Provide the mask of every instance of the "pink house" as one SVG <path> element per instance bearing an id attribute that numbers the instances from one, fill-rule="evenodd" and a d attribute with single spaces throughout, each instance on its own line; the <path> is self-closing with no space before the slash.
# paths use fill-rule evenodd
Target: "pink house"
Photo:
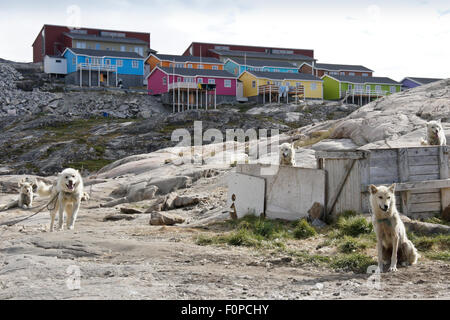
<path id="1" fill-rule="evenodd" d="M 215 88 L 215 92 L 217 96 L 236 96 L 237 84 L 237 78 L 232 74 L 226 71 L 222 70 L 197 69 L 185 68 L 171 68 L 156 66 L 148 76 L 148 91 L 150 95 L 158 95 L 166 93 L 172 90 L 177 90 L 178 88 L 196 90 L 207 84 Z"/>

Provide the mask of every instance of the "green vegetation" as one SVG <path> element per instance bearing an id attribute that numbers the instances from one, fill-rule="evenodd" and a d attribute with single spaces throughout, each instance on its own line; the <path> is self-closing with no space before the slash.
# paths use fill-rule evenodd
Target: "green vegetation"
<path id="1" fill-rule="evenodd" d="M 338 256 L 331 262 L 331 267 L 334 269 L 340 269 L 346 271 L 352 271 L 356 273 L 366 273 L 368 267 L 372 265 L 377 265 L 377 261 L 371 257 L 364 254 L 358 253 L 354 253 L 350 254 L 346 254 Z"/>
<path id="2" fill-rule="evenodd" d="M 345 236 L 345 235 L 349 236 L 356 237 L 362 234 L 368 234 L 372 232 L 372 224 L 363 216 L 349 216 L 341 215 L 337 221 L 337 227 L 341 235 Z"/>
<path id="3" fill-rule="evenodd" d="M 295 228 L 293 233 L 295 238 L 298 239 L 304 239 L 317 235 L 317 233 L 315 229 L 311 226 L 309 224 L 305 219 L 301 219 L 297 224 Z"/>

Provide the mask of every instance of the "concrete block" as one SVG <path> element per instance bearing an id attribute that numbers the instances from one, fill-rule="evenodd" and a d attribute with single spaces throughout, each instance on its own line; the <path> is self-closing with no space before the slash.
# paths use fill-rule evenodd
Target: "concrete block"
<path id="1" fill-rule="evenodd" d="M 230 173 L 228 176 L 228 192 L 227 207 L 231 211 L 236 210 L 237 217 L 240 218 L 248 214 L 260 216 L 264 211 L 265 182 L 263 178 L 255 177 L 248 175 L 236 173 Z"/>

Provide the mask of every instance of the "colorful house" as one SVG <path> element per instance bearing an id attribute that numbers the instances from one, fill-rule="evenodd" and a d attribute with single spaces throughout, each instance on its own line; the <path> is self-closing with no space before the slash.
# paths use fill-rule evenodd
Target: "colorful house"
<path id="1" fill-rule="evenodd" d="M 406 90 L 411 88 L 415 88 L 415 87 L 427 84 L 437 81 L 442 80 L 443 79 L 435 78 L 427 78 L 409 77 L 405 77 L 401 82 L 402 86 L 402 90 Z"/>
<path id="2" fill-rule="evenodd" d="M 156 66 L 163 67 L 173 67 L 174 63 L 176 68 L 200 69 L 215 70 L 224 70 L 224 64 L 219 60 L 215 58 L 207 57 L 181 56 L 175 55 L 151 54 L 147 57 L 146 62 L 150 67 L 150 71 L 154 69 Z"/>
<path id="3" fill-rule="evenodd" d="M 331 75 L 325 75 L 322 77 L 324 88 L 324 99 L 329 100 L 338 100 L 347 97 L 347 99 L 351 98 L 354 104 L 355 100 L 362 104 L 365 102 L 370 102 L 372 99 L 392 94 L 401 91 L 401 83 L 395 81 L 386 77 L 373 77 L 353 76 Z"/>
<path id="4" fill-rule="evenodd" d="M 156 66 L 148 76 L 148 93 L 151 95 L 161 95 L 162 102 L 166 104 L 172 104 L 174 113 L 178 108 L 178 111 L 188 110 L 191 108 L 216 108 L 217 103 L 227 102 L 231 103 L 236 101 L 237 87 L 237 78 L 225 70 L 194 69 L 192 68 L 169 68 Z"/>
<path id="5" fill-rule="evenodd" d="M 278 61 L 260 60 L 240 58 L 230 58 L 225 61 L 224 69 L 229 72 L 237 76 L 238 76 L 245 71 L 254 71 L 277 72 L 285 72 L 298 73 L 297 67 L 291 63 L 283 61 Z"/>
<path id="6" fill-rule="evenodd" d="M 144 58 L 135 52 L 108 51 L 87 49 L 67 48 L 62 55 L 66 61 L 67 67 L 66 83 L 84 86 L 117 86 L 121 83 L 125 87 L 138 87 L 142 86 L 144 73 Z"/>
<path id="7" fill-rule="evenodd" d="M 329 74 L 330 75 L 339 75 L 371 77 L 374 71 L 361 65 L 350 65 L 338 64 L 316 63 L 308 63 L 306 62 L 300 65 L 299 72 L 304 73 L 312 74 L 318 77 Z"/>
<path id="8" fill-rule="evenodd" d="M 281 72 L 244 71 L 239 77 L 239 79 L 243 84 L 243 93 L 244 97 L 255 97 L 259 100 L 258 95 L 259 97 L 262 93 L 265 100 L 265 91 L 268 85 L 271 93 L 279 91 L 281 87 L 288 87 L 290 93 L 302 92 L 303 98 L 314 99 L 323 99 L 323 81 L 320 79 L 310 74 Z"/>

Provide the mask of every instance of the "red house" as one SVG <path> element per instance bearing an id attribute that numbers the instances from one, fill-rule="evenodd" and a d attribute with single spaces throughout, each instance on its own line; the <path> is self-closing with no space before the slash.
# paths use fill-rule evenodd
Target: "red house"
<path id="1" fill-rule="evenodd" d="M 33 62 L 42 62 L 46 55 L 52 56 L 62 54 L 66 48 L 75 48 L 119 51 L 136 52 L 145 58 L 150 52 L 154 51 L 150 49 L 150 33 L 109 30 L 103 29 L 81 28 L 71 28 L 66 26 L 44 25 L 37 36 L 33 44 Z"/>
<path id="2" fill-rule="evenodd" d="M 225 44 L 209 43 L 193 42 L 185 51 L 183 55 L 197 56 L 219 58 L 218 54 L 213 52 L 216 50 L 223 51 L 240 51 L 261 53 L 279 55 L 289 54 L 306 56 L 314 59 L 314 51 L 309 49 L 296 49 L 288 48 L 266 47 L 258 46 L 236 45 Z"/>

